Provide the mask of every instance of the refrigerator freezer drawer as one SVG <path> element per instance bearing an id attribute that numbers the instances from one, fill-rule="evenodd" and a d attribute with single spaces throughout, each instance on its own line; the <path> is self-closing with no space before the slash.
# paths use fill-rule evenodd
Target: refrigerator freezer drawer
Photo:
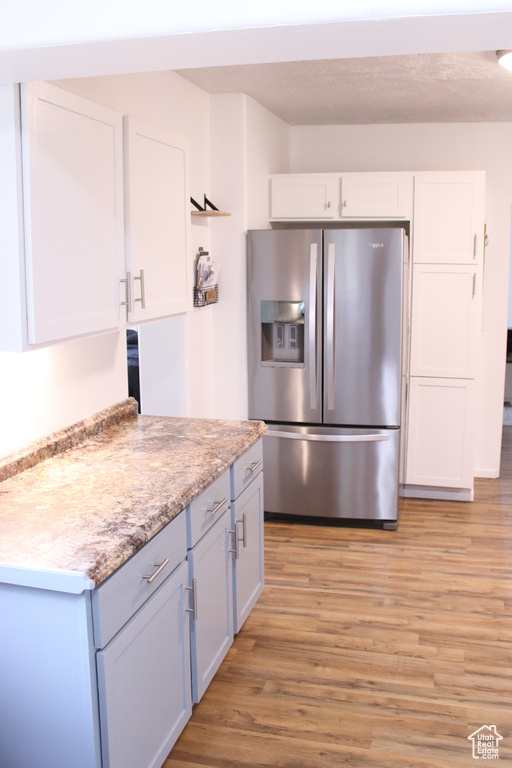
<path id="1" fill-rule="evenodd" d="M 398 476 L 400 429 L 381 429 L 306 427 L 272 424 L 263 438 L 265 477 L 264 507 L 266 512 L 317 517 L 373 520 L 391 524 L 398 520 Z"/>

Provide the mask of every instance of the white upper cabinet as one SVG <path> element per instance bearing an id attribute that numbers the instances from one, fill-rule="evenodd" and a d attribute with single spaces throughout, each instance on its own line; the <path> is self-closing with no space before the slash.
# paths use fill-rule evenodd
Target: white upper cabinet
<path id="1" fill-rule="evenodd" d="M 189 209 L 188 200 L 187 143 L 164 129 L 127 117 L 124 127 L 126 240 L 127 258 L 127 273 L 121 288 L 121 302 L 126 302 L 128 320 L 134 324 L 183 312 L 187 306 L 187 268 Z"/>
<path id="2" fill-rule="evenodd" d="M 5 266 L 0 287 L 0 350 L 19 351 L 116 329 L 124 326 L 183 313 L 187 307 L 187 258 L 189 238 L 188 150 L 186 142 L 161 129 L 130 119 L 126 121 L 124 141 L 122 115 L 48 83 L 31 83 L 24 85 L 0 85 L 0 164 L 3 173 L 0 188 L 0 239 Z"/>
<path id="3" fill-rule="evenodd" d="M 412 186 L 412 175 L 408 173 L 399 174 L 391 173 L 353 173 L 341 175 L 341 208 L 340 215 L 344 218 L 388 218 L 395 219 L 410 218 L 412 212 L 411 208 Z"/>
<path id="4" fill-rule="evenodd" d="M 414 182 L 414 230 L 413 251 L 415 263 L 431 263 L 472 264 L 481 262 L 484 242 L 484 213 L 485 173 L 477 172 L 437 172 L 416 174 Z"/>
<path id="5" fill-rule="evenodd" d="M 335 174 L 285 174 L 271 177 L 271 218 L 276 220 L 289 219 L 337 219 L 339 214 L 339 177 Z"/>
<path id="6" fill-rule="evenodd" d="M 21 86 L 21 115 L 26 287 L 29 343 L 36 344 L 117 328 L 119 322 L 117 285 L 124 252 L 122 193 L 122 120 L 118 114 L 63 90 L 44 83 L 32 83 Z"/>
<path id="7" fill-rule="evenodd" d="M 401 219 L 410 218 L 412 211 L 412 173 L 374 173 L 284 174 L 271 177 L 271 194 L 270 215 L 272 220 L 337 220 L 367 218 L 365 219 Z"/>

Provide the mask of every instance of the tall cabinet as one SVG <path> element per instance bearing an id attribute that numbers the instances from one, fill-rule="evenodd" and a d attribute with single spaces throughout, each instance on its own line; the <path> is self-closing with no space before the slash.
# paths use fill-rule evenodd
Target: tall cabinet
<path id="1" fill-rule="evenodd" d="M 474 394 L 481 299 L 484 226 L 484 174 L 479 172 L 463 173 L 417 173 L 414 180 L 413 273 L 412 296 L 409 417 L 406 464 L 406 484 L 416 487 L 411 491 L 417 496 L 418 487 L 457 489 L 459 498 L 472 498 L 474 469 Z"/>
<path id="2" fill-rule="evenodd" d="M 270 217 L 272 222 L 309 221 L 311 226 L 321 226 L 326 221 L 352 225 L 363 221 L 402 224 L 409 228 L 412 259 L 412 286 L 406 338 L 411 338 L 404 363 L 404 377 L 408 390 L 402 457 L 402 477 L 407 495 L 469 500 L 473 498 L 475 386 L 483 279 L 485 172 L 448 172 L 291 174 L 272 176 L 270 180 Z"/>

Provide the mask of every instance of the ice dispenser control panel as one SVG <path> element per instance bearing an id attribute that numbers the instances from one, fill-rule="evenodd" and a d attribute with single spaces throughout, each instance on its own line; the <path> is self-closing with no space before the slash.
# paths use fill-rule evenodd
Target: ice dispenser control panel
<path id="1" fill-rule="evenodd" d="M 261 302 L 261 364 L 271 366 L 304 367 L 304 301 L 274 301 L 266 300 Z"/>

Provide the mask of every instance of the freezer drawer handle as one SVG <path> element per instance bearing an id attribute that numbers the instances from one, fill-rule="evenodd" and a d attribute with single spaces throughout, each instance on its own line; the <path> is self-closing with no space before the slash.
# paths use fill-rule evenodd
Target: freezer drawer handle
<path id="1" fill-rule="evenodd" d="M 268 430 L 265 436 L 311 441 L 328 442 L 366 442 L 389 441 L 389 435 L 380 433 L 357 435 L 344 435 L 310 434 L 285 432 L 274 430 Z"/>

